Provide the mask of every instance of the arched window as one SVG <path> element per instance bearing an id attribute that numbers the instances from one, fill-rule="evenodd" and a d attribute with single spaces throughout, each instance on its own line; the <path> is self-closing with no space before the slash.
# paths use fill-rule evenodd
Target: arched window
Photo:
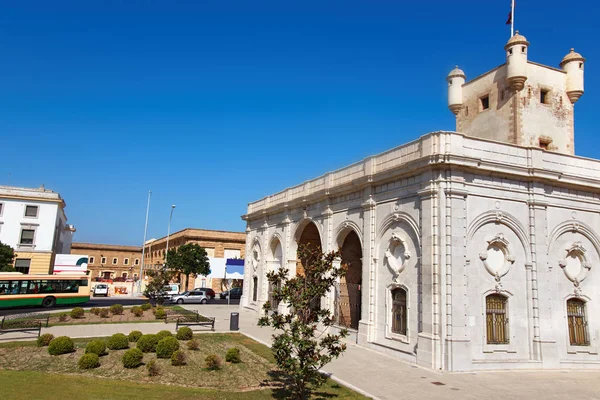
<path id="1" fill-rule="evenodd" d="M 258 277 L 254 276 L 256 277 L 253 277 L 253 301 L 257 301 L 257 297 L 258 283 Z"/>
<path id="2" fill-rule="evenodd" d="M 508 325 L 507 300 L 505 296 L 498 294 L 491 294 L 486 297 L 486 320 L 487 342 L 489 344 L 509 344 Z"/>
<path id="3" fill-rule="evenodd" d="M 403 335 L 407 335 L 407 300 L 406 291 L 401 288 L 397 288 L 392 290 L 392 333 Z"/>
<path id="4" fill-rule="evenodd" d="M 567 301 L 567 310 L 568 324 L 570 344 L 576 346 L 586 346 L 590 344 L 587 329 L 587 323 L 585 306 L 585 302 L 579 299 L 572 298 Z"/>

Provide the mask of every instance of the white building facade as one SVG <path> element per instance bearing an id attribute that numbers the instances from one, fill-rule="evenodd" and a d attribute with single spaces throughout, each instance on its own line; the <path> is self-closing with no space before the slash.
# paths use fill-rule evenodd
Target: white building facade
<path id="1" fill-rule="evenodd" d="M 600 161 L 574 156 L 573 106 L 583 92 L 583 57 L 571 51 L 557 69 L 527 62 L 527 40 L 517 33 L 506 46 L 507 63 L 467 83 L 464 73 L 457 68 L 448 77 L 450 110 L 457 115 L 457 132 L 433 132 L 417 140 L 249 204 L 247 215 L 246 268 L 241 306 L 261 312 L 262 305 L 270 300 L 266 272 L 286 265 L 292 275 L 303 271 L 296 254 L 299 244 L 309 244 L 325 251 L 340 250 L 347 275 L 321 304 L 334 312 L 338 327 L 348 327 L 357 343 L 429 368 L 456 371 L 512 369 L 600 368 Z"/>
<path id="2" fill-rule="evenodd" d="M 52 273 L 55 255 L 70 252 L 72 238 L 75 228 L 67 223 L 67 218 L 64 210 L 66 204 L 59 194 L 43 187 L 36 189 L 4 186 L 0 186 L 0 242 L 11 246 L 15 253 L 15 268 L 20 272 L 34 274 L 45 274 Z"/>

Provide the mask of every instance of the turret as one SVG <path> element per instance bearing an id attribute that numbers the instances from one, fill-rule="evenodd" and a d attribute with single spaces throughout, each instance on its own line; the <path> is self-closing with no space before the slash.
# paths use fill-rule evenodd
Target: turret
<path id="1" fill-rule="evenodd" d="M 466 77 L 463 71 L 456 66 L 447 76 L 448 86 L 448 107 L 456 116 L 460 110 L 462 106 L 463 100 L 462 85 L 465 83 Z"/>
<path id="2" fill-rule="evenodd" d="M 584 92 L 584 66 L 585 58 L 581 56 L 581 54 L 575 52 L 573 48 L 571 48 L 570 53 L 565 56 L 559 65 L 567 74 L 566 92 L 570 100 L 573 104 L 579 99 Z"/>
<path id="3" fill-rule="evenodd" d="M 524 36 L 520 35 L 518 31 L 512 38 L 511 37 L 505 46 L 507 61 L 507 76 L 506 80 L 508 85 L 514 90 L 519 91 L 523 89 L 525 81 L 527 80 L 527 51 L 529 43 Z"/>

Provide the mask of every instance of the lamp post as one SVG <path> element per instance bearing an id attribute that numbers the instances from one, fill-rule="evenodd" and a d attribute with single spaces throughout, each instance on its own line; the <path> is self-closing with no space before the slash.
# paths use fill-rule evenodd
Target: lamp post
<path id="1" fill-rule="evenodd" d="M 168 231 L 166 243 L 165 261 L 164 263 L 166 268 L 167 263 L 169 246 L 170 227 L 173 213 L 173 212 L 176 206 L 177 205 L 172 205 L 171 208 L 169 221 L 168 226 Z"/>
<path id="2" fill-rule="evenodd" d="M 150 204 L 151 192 L 150 190 L 148 193 L 148 198 L 146 216 L 145 224 L 144 235 L 141 260 L 140 273 L 138 279 L 138 292 L 141 294 L 142 291 L 141 288 L 143 277 L 143 272 L 145 253 L 145 248 L 147 236 L 148 218 Z"/>

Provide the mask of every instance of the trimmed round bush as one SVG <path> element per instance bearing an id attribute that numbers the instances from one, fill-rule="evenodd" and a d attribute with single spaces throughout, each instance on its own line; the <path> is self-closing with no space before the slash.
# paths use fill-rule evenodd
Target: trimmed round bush
<path id="1" fill-rule="evenodd" d="M 114 304 L 110 306 L 110 312 L 114 315 L 119 315 L 123 314 L 124 309 L 122 305 L 120 304 Z"/>
<path id="2" fill-rule="evenodd" d="M 195 351 L 199 350 L 200 346 L 200 342 L 196 339 L 192 339 L 187 342 L 187 346 L 189 350 Z"/>
<path id="3" fill-rule="evenodd" d="M 72 309 L 70 313 L 70 316 L 75 319 L 76 318 L 81 318 L 84 316 L 84 312 L 83 308 L 79 307 L 76 307 Z"/>
<path id="4" fill-rule="evenodd" d="M 131 311 L 134 316 L 139 317 L 143 316 L 143 311 L 140 306 L 135 306 L 131 308 Z"/>
<path id="5" fill-rule="evenodd" d="M 221 361 L 219 357 L 218 356 L 214 354 L 209 354 L 205 359 L 205 367 L 210 370 L 216 370 L 220 369 L 221 365 Z"/>
<path id="6" fill-rule="evenodd" d="M 186 357 L 185 353 L 181 350 L 177 350 L 172 354 L 171 359 L 171 364 L 174 366 L 182 366 L 186 364 Z"/>
<path id="7" fill-rule="evenodd" d="M 90 310 L 91 313 L 95 315 L 98 315 L 100 312 L 100 308 L 96 307 L 92 307 Z"/>
<path id="8" fill-rule="evenodd" d="M 129 344 L 128 337 L 121 333 L 116 333 L 111 336 L 107 341 L 107 347 L 112 350 L 116 350 L 125 349 L 129 347 Z"/>
<path id="9" fill-rule="evenodd" d="M 66 313 L 61 313 L 59 316 L 59 322 L 65 322 L 67 320 L 68 316 Z"/>
<path id="10" fill-rule="evenodd" d="M 143 352 L 137 348 L 133 348 L 128 350 L 123 354 L 122 361 L 125 368 L 135 368 L 141 365 L 143 357 Z"/>
<path id="11" fill-rule="evenodd" d="M 159 375 L 160 371 L 160 368 L 158 364 L 154 358 L 153 360 L 151 360 L 146 364 L 146 368 L 149 376 L 155 376 Z"/>
<path id="12" fill-rule="evenodd" d="M 99 316 L 102 318 L 108 318 L 109 314 L 109 310 L 105 308 L 101 308 L 99 311 Z"/>
<path id="13" fill-rule="evenodd" d="M 54 339 L 54 335 L 50 334 L 51 333 L 47 333 L 42 335 L 37 339 L 37 346 L 39 347 L 43 347 L 48 346 L 50 342 Z"/>
<path id="14" fill-rule="evenodd" d="M 150 310 L 152 307 L 152 305 L 148 303 L 145 303 L 141 305 L 140 308 L 144 311 Z"/>
<path id="15" fill-rule="evenodd" d="M 145 353 L 155 352 L 158 341 L 158 339 L 155 334 L 144 334 L 138 339 L 137 344 L 136 343 L 138 349 Z"/>
<path id="16" fill-rule="evenodd" d="M 179 350 L 179 341 L 174 337 L 170 336 L 162 339 L 157 343 L 156 350 L 157 358 L 170 358 L 175 351 Z"/>
<path id="17" fill-rule="evenodd" d="M 177 332 L 176 337 L 177 339 L 182 340 L 191 340 L 193 337 L 193 332 L 191 328 L 187 327 L 181 327 Z"/>
<path id="18" fill-rule="evenodd" d="M 240 355 L 240 350 L 237 348 L 231 348 L 227 351 L 226 356 L 226 361 L 228 362 L 235 363 L 239 363 L 241 362 Z"/>
<path id="19" fill-rule="evenodd" d="M 82 356 L 78 362 L 78 367 L 81 369 L 91 369 L 96 368 L 100 366 L 99 356 L 97 354 L 91 353 L 87 353 L 83 355 Z"/>
<path id="20" fill-rule="evenodd" d="M 156 335 L 159 341 L 167 337 L 172 337 L 174 336 L 170 331 L 166 330 L 160 330 Z"/>
<path id="21" fill-rule="evenodd" d="M 97 354 L 95 355 L 101 356 L 105 354 L 106 352 L 106 343 L 102 340 L 93 340 L 86 345 L 85 353 L 88 354 Z"/>
<path id="22" fill-rule="evenodd" d="M 55 338 L 51 340 L 48 347 L 48 351 L 50 355 L 58 355 L 70 353 L 74 351 L 74 342 L 70 337 L 66 336 L 61 336 Z"/>
<path id="23" fill-rule="evenodd" d="M 130 342 L 137 342 L 142 335 L 143 335 L 141 331 L 135 330 L 131 332 L 130 332 L 128 336 L 129 343 Z"/>
<path id="24" fill-rule="evenodd" d="M 167 315 L 165 310 L 161 308 L 155 310 L 154 313 L 156 319 L 166 319 L 166 317 Z"/>

